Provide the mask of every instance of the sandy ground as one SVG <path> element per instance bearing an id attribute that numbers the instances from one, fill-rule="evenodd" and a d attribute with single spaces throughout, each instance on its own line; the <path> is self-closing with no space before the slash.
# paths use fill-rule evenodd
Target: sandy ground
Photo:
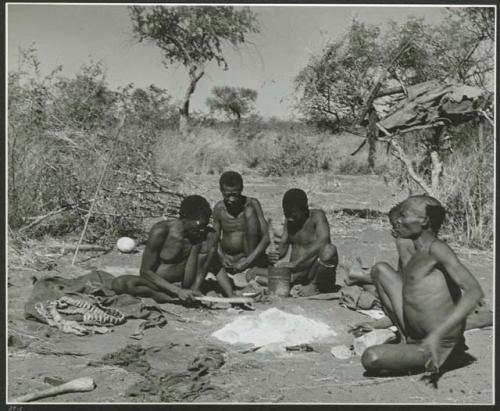
<path id="1" fill-rule="evenodd" d="M 62 334 L 44 324 L 23 320 L 23 306 L 31 290 L 31 277 L 45 275 L 75 276 L 94 268 L 106 269 L 114 274 L 136 272 L 140 262 L 142 247 L 135 254 L 123 255 L 115 251 L 106 254 L 82 253 L 76 267 L 70 267 L 71 255 L 60 258 L 53 270 L 45 272 L 10 268 L 8 275 L 8 330 L 23 335 L 32 342 L 28 348 L 8 347 L 8 399 L 51 386 L 44 382 L 45 377 L 56 377 L 66 380 L 86 376 L 94 377 L 97 387 L 93 392 L 69 394 L 43 400 L 47 402 L 127 402 L 144 401 L 137 397 L 127 397 L 127 389 L 144 378 L 117 366 L 88 366 L 89 361 L 101 359 L 103 355 L 117 351 L 129 344 L 138 344 L 145 348 L 159 347 L 147 352 L 146 359 L 159 372 L 183 372 L 202 348 L 211 343 L 226 348 L 226 363 L 209 377 L 212 384 L 225 390 L 224 398 L 216 397 L 213 391 L 203 392 L 194 402 L 337 403 L 431 403 L 466 404 L 491 403 L 493 396 L 493 328 L 467 331 L 466 341 L 476 361 L 465 367 L 450 371 L 442 376 L 436 389 L 420 380 L 420 376 L 377 378 L 366 377 L 358 355 L 346 360 L 335 359 L 330 352 L 331 346 L 352 343 L 352 338 L 347 332 L 347 324 L 369 318 L 339 306 L 337 301 L 318 301 L 302 299 L 278 299 L 270 303 L 255 303 L 256 311 L 239 313 L 223 308 L 210 310 L 189 308 L 171 304 L 164 306 L 183 318 L 168 315 L 169 323 L 162 329 L 146 329 L 144 339 L 137 341 L 130 338 L 139 320 L 131 320 L 108 334 L 80 337 Z M 385 218 L 366 219 L 336 211 L 340 209 L 370 209 L 386 211 L 404 194 L 395 192 L 377 177 L 352 177 L 340 176 L 327 185 L 328 191 L 310 194 L 312 206 L 321 205 L 328 213 L 333 241 L 338 248 L 342 263 L 347 265 L 359 254 L 367 264 L 383 260 L 394 264 L 396 255 Z M 314 352 L 263 353 L 259 351 L 244 353 L 209 336 L 215 331 L 239 316 L 260 313 L 272 306 L 327 323 L 337 332 L 338 336 L 312 344 Z M 277 227 L 281 221 L 280 199 L 284 191 L 300 183 L 296 180 L 252 178 L 245 186 L 246 193 L 260 198 L 265 213 Z M 493 253 L 461 248 L 451 244 L 482 285 L 488 303 L 493 307 Z M 218 199 L 217 177 L 207 177 L 199 182 L 200 187 L 215 187 L 208 192 L 200 191 L 213 201 Z M 345 272 L 339 268 L 337 283 L 342 284 Z"/>

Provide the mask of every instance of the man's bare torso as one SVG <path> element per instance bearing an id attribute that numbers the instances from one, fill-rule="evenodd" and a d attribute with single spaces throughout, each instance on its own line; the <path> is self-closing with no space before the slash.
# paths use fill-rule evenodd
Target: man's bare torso
<path id="1" fill-rule="evenodd" d="M 247 226 L 247 219 L 246 214 L 252 206 L 251 202 L 252 198 L 246 197 L 244 205 L 241 212 L 239 212 L 236 216 L 229 213 L 223 201 L 218 202 L 215 207 L 214 214 L 214 218 L 219 221 L 221 229 L 220 245 L 224 253 L 234 256 L 247 255 L 249 251 L 246 238 Z"/>
<path id="2" fill-rule="evenodd" d="M 288 230 L 288 235 L 289 241 L 292 247 L 290 258 L 290 261 L 294 261 L 298 259 L 303 256 L 315 241 L 317 236 L 316 231 L 316 218 L 317 214 L 321 212 L 320 210 L 310 210 L 310 214 L 309 216 L 301 228 L 296 232 L 292 233 Z M 312 260 L 316 257 L 312 257 L 311 260 Z"/>
<path id="3" fill-rule="evenodd" d="M 170 275 L 175 274 L 175 281 L 182 281 L 184 273 L 186 262 L 191 250 L 192 245 L 188 239 L 183 236 L 183 230 L 182 223 L 178 220 L 172 220 L 159 223 L 161 228 L 161 233 L 164 237 L 164 241 L 159 256 L 158 266 L 155 271 L 160 276 L 165 277 L 168 272 L 169 276 L 169 280 L 173 279 Z"/>
<path id="4" fill-rule="evenodd" d="M 416 250 L 404 268 L 403 283 L 403 298 L 404 316 L 406 331 L 409 337 L 416 340 L 423 339 L 443 321 L 451 311 L 460 295 L 460 291 L 453 281 L 447 280 L 448 276 L 444 268 L 439 266 L 436 261 L 427 250 Z M 449 337 L 459 337 L 463 332 L 464 324 L 457 327 L 448 334 Z"/>

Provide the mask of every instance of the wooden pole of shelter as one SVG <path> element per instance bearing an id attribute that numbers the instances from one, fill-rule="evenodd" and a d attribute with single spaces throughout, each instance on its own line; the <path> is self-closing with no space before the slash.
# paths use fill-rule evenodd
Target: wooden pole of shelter
<path id="1" fill-rule="evenodd" d="M 383 82 L 386 77 L 388 72 L 400 57 L 406 50 L 410 44 L 413 39 L 409 38 L 400 48 L 395 56 L 391 61 L 387 67 L 385 67 L 383 71 L 378 78 L 371 90 L 369 94 L 364 107 L 360 115 L 356 121 L 354 125 L 359 125 L 363 120 L 366 115 L 369 111 L 374 101 L 378 96 Z"/>
<path id="2" fill-rule="evenodd" d="M 368 165 L 371 169 L 375 166 L 376 144 L 376 140 L 378 133 L 378 129 L 376 125 L 378 120 L 378 117 L 375 109 L 372 104 L 369 113 L 369 123 L 367 135 L 368 149 Z"/>
<path id="3" fill-rule="evenodd" d="M 387 142 L 393 149 L 392 154 L 397 158 L 404 164 L 411 178 L 423 189 L 425 193 L 439 200 L 439 198 L 434 192 L 432 188 L 428 186 L 426 182 L 417 174 L 412 165 L 411 160 L 407 157 L 402 148 L 394 138 L 394 135 L 390 133 L 382 126 L 378 123 L 376 123 L 377 128 L 383 132 L 388 137 L 387 139 L 379 138 L 380 142 L 381 141 Z"/>
<path id="4" fill-rule="evenodd" d="M 113 145 L 111 149 L 107 158 L 96 189 L 92 203 L 88 211 L 84 226 L 77 244 L 74 255 L 72 261 L 72 266 L 74 266 L 78 252 L 82 242 L 87 229 L 88 224 L 98 197 L 99 192 L 107 170 L 109 164 L 113 156 L 121 130 L 123 127 L 125 118 L 121 117 L 119 124 L 116 131 L 116 135 L 114 136 L 114 140 Z"/>

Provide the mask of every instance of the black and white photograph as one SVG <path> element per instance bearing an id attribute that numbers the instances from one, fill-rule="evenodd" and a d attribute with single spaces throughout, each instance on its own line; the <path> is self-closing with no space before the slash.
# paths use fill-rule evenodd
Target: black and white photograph
<path id="1" fill-rule="evenodd" d="M 5 62 L 5 403 L 14 411 L 56 406 L 121 404 L 146 407 L 153 404 L 390 405 L 495 405 L 496 66 L 497 8 L 495 3 L 441 4 L 144 3 L 5 2 Z"/>

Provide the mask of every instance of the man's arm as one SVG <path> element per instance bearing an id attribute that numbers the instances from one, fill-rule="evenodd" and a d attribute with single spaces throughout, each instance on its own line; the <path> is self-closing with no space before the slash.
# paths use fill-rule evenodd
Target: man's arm
<path id="1" fill-rule="evenodd" d="M 215 233 L 215 241 L 213 245 L 214 249 L 215 249 L 215 253 L 218 253 L 221 241 L 222 230 L 221 219 L 220 213 L 221 213 L 222 202 L 218 202 L 214 208 L 213 220 Z M 223 267 L 228 268 L 231 266 L 230 262 L 226 260 L 225 255 L 222 249 L 220 255 L 221 263 Z"/>
<path id="2" fill-rule="evenodd" d="M 192 245 L 186 262 L 183 279 L 182 286 L 185 289 L 189 288 L 193 289 L 192 286 L 196 281 L 198 275 L 199 269 L 199 256 L 202 245 L 201 243 L 199 244 Z"/>
<path id="3" fill-rule="evenodd" d="M 214 258 L 216 258 L 217 250 L 217 241 L 216 232 L 212 232 L 207 235 L 207 243 L 208 251 L 207 256 L 204 262 L 201 262 L 200 256 L 198 256 L 198 264 L 196 277 L 192 287 L 191 288 L 193 292 L 200 292 L 200 288 L 208 272 L 211 263 Z"/>
<path id="4" fill-rule="evenodd" d="M 330 242 L 330 228 L 325 214 L 322 210 L 318 210 L 315 215 L 313 220 L 315 224 L 315 237 L 314 242 L 310 245 L 305 253 L 299 258 L 291 263 L 293 264 L 293 268 L 296 269 L 309 268 L 307 267 L 300 267 L 304 262 L 319 254 L 321 248 Z"/>
<path id="5" fill-rule="evenodd" d="M 451 248 L 445 243 L 438 240 L 433 243 L 429 252 L 444 268 L 453 281 L 459 286 L 462 291 L 462 296 L 447 317 L 427 336 L 423 342 L 427 347 L 431 354 L 433 363 L 437 366 L 437 350 L 439 342 L 448 332 L 465 320 L 468 315 L 477 305 L 483 296 L 483 292 L 478 282 L 466 267 L 460 261 Z"/>
<path id="6" fill-rule="evenodd" d="M 267 222 L 264 217 L 263 213 L 262 208 L 258 200 L 252 198 L 250 201 L 250 206 L 257 218 L 259 224 L 259 228 L 261 236 L 260 240 L 255 249 L 250 251 L 249 255 L 247 256 L 245 264 L 247 267 L 253 263 L 255 259 L 265 251 L 267 247 L 270 243 L 269 232 L 269 227 Z"/>
<path id="7" fill-rule="evenodd" d="M 154 284 L 162 290 L 173 294 L 179 296 L 179 293 L 183 290 L 165 280 L 155 272 L 160 263 L 160 253 L 166 238 L 167 238 L 169 231 L 168 227 L 164 225 L 160 226 L 156 224 L 150 231 L 145 250 L 144 250 L 141 263 L 140 275 Z"/>
<path id="8" fill-rule="evenodd" d="M 280 240 L 278 246 L 279 259 L 284 258 L 288 251 L 290 243 L 289 244 L 289 239 L 287 225 L 285 220 L 283 227 L 283 232 L 280 238 Z"/>

